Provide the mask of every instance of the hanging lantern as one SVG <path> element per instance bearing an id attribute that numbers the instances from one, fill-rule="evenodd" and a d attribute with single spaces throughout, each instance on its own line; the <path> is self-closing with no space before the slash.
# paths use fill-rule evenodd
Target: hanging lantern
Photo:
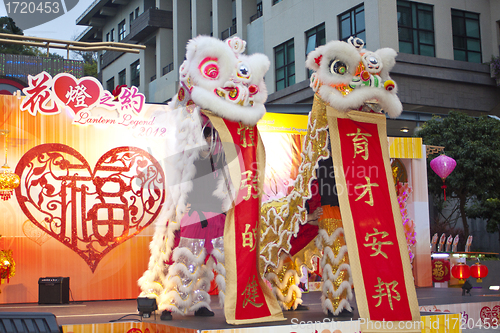
<path id="1" fill-rule="evenodd" d="M 446 202 L 446 189 L 445 180 L 454 169 L 456 166 L 456 161 L 452 158 L 443 154 L 433 159 L 430 163 L 430 166 L 435 173 L 443 180 L 443 184 L 441 187 L 444 191 L 444 199 Z"/>
<path id="2" fill-rule="evenodd" d="M 9 170 L 2 170 L 4 171 L 0 171 L 0 198 L 5 201 L 6 200 L 10 199 L 12 195 L 15 188 L 19 186 L 20 182 L 20 178 L 17 174 L 13 173 Z"/>
<path id="3" fill-rule="evenodd" d="M 19 186 L 20 180 L 19 176 L 11 171 L 7 163 L 7 159 L 8 143 L 7 137 L 9 132 L 8 130 L 0 130 L 0 134 L 5 136 L 5 163 L 2 167 L 2 169 L 0 172 L 0 197 L 3 201 L 10 199 L 13 193 L 13 190 Z"/>
<path id="4" fill-rule="evenodd" d="M 482 278 L 486 277 L 488 274 L 488 270 L 487 266 L 484 265 L 479 262 L 476 263 L 470 267 L 470 273 L 473 278 L 476 278 L 477 283 L 481 283 L 482 282 Z"/>
<path id="5" fill-rule="evenodd" d="M 463 263 L 459 263 L 455 265 L 452 268 L 451 272 L 453 276 L 454 277 L 459 280 L 460 285 L 461 284 L 465 283 L 465 280 L 470 277 L 470 271 L 469 266 Z"/>

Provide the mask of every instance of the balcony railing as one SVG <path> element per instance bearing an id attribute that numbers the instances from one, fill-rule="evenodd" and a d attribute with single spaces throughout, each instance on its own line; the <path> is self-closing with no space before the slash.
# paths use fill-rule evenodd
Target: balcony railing
<path id="1" fill-rule="evenodd" d="M 261 11 L 257 11 L 257 13 L 251 16 L 250 19 L 250 23 L 254 21 L 263 15 L 263 12 Z"/>
<path id="2" fill-rule="evenodd" d="M 174 70 L 173 62 L 167 65 L 168 66 L 163 67 L 162 71 L 162 75 L 165 75 L 170 72 Z"/>
<path id="3" fill-rule="evenodd" d="M 167 11 L 154 8 L 150 8 L 137 17 L 132 23 L 130 29 L 130 33 L 124 38 L 123 42 L 131 41 L 135 41 L 139 42 L 151 35 L 153 32 L 159 28 L 173 29 L 173 20 L 172 11 Z"/>
<path id="4" fill-rule="evenodd" d="M 237 29 L 236 25 L 232 25 L 227 29 L 223 31 L 222 31 L 221 35 L 221 39 L 224 40 L 233 35 L 237 33 Z"/>

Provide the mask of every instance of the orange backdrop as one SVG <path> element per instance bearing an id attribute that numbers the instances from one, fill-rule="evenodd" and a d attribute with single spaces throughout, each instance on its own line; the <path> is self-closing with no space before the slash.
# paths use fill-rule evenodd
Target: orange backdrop
<path id="1" fill-rule="evenodd" d="M 137 297 L 140 291 L 136 282 L 147 268 L 149 257 L 149 244 L 154 232 L 154 222 L 129 239 L 124 241 L 102 256 L 93 273 L 90 265 L 72 248 L 63 244 L 60 240 L 44 231 L 28 218 L 14 194 L 9 200 L 0 202 L 0 250 L 12 250 L 16 266 L 16 273 L 7 284 L 0 285 L 0 303 L 17 303 L 38 302 L 38 279 L 42 277 L 70 277 L 70 301 L 133 299 Z M 80 118 L 71 108 L 60 105 L 61 112 L 57 114 L 33 114 L 19 109 L 22 101 L 15 96 L 0 95 L 0 130 L 9 130 L 7 143 L 9 167 L 13 172 L 27 152 L 36 147 L 50 143 L 63 144 L 79 152 L 93 169 L 102 155 L 116 147 L 129 146 L 140 148 L 155 157 L 159 164 L 163 166 L 165 138 L 174 130 L 172 124 L 163 124 L 161 114 L 168 110 L 165 105 L 145 104 L 139 114 L 110 110 L 97 106 L 89 111 L 93 118 L 115 119 L 117 123 L 123 122 L 123 115 L 127 114 L 148 123 L 133 125 L 74 124 Z M 277 128 L 269 129 L 263 126 L 262 135 L 268 156 L 281 156 L 281 161 L 277 164 L 275 159 L 269 157 L 267 168 L 270 173 L 266 175 L 266 199 L 285 195 L 288 187 L 295 177 L 297 162 L 295 157 L 300 156 L 300 134 Z M 39 214 L 31 209 L 32 219 L 36 219 L 42 227 L 44 214 Z M 7 141 L 0 136 L 0 148 L 3 153 Z M 98 200 L 90 197 L 87 202 L 87 210 Z M 271 115 L 267 115 L 266 122 L 276 121 Z"/>
<path id="2" fill-rule="evenodd" d="M 146 269 L 149 258 L 149 243 L 154 231 L 154 224 L 150 225 L 136 236 L 124 242 L 104 255 L 93 273 L 85 260 L 74 251 L 35 226 L 22 211 L 15 195 L 6 201 L 0 200 L 0 250 L 12 249 L 17 271 L 9 282 L 0 286 L 0 303 L 13 303 L 38 302 L 38 278 L 43 277 L 70 277 L 70 300 L 134 299 L 140 293 L 136 282 Z M 123 146 L 132 146 L 141 148 L 157 156 L 163 140 L 137 137 L 139 128 L 93 125 L 72 125 L 75 115 L 69 107 L 55 115 L 44 115 L 39 113 L 34 116 L 25 111 L 20 111 L 20 100 L 14 96 L 0 95 L 0 129 L 9 130 L 7 145 L 9 166 L 13 172 L 18 162 L 25 153 L 32 148 L 45 143 L 62 143 L 79 151 L 93 168 L 99 157 L 112 148 Z M 165 107 L 157 105 L 145 105 L 145 114 Z M 99 112 L 118 117 L 118 112 L 95 108 Z M 5 140 L 2 135 L 0 145 L 4 152 Z"/>

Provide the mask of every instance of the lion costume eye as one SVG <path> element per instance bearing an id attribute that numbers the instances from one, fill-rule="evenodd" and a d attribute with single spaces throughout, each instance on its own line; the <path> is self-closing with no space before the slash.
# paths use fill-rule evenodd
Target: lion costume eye
<path id="1" fill-rule="evenodd" d="M 329 67 L 332 74 L 345 75 L 348 71 L 348 67 L 345 63 L 341 61 L 336 59 L 337 60 L 332 60 Z"/>
<path id="2" fill-rule="evenodd" d="M 212 80 L 216 80 L 217 79 L 219 75 L 219 71 L 218 60 L 219 59 L 211 57 L 207 57 L 201 61 L 198 67 L 202 75 L 207 78 Z"/>
<path id="3" fill-rule="evenodd" d="M 238 74 L 237 72 L 238 77 L 246 79 L 250 78 L 250 71 L 247 65 L 246 65 L 242 63 L 238 65 Z"/>

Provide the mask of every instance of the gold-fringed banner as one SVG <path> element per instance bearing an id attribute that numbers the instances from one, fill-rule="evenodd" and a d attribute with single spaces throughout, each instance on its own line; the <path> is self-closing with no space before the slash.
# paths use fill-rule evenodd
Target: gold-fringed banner
<path id="1" fill-rule="evenodd" d="M 360 318 L 365 319 L 361 326 L 362 332 L 394 332 L 394 327 L 399 332 L 419 332 L 414 323 L 420 321 L 420 316 L 401 216 L 392 179 L 386 132 L 386 117 L 380 114 L 352 111 L 343 113 L 327 105 L 326 109 L 329 126 L 333 160 L 342 218 L 353 278 Z M 386 325 L 370 325 L 376 321 L 385 322 Z"/>
<path id="2" fill-rule="evenodd" d="M 279 304 L 269 288 L 262 280 L 258 264 L 259 254 L 260 224 L 260 206 L 264 177 L 265 156 L 264 147 L 258 133 L 257 126 L 248 126 L 221 118 L 209 113 L 206 113 L 215 128 L 218 132 L 223 143 L 232 143 L 236 149 L 233 153 L 238 155 L 233 159 L 226 151 L 226 159 L 233 161 L 229 165 L 229 170 L 231 181 L 235 189 L 233 195 L 234 204 L 227 213 L 224 232 L 224 244 L 226 271 L 225 313 L 226 321 L 230 324 L 244 324 L 271 321 L 284 320 Z"/>

